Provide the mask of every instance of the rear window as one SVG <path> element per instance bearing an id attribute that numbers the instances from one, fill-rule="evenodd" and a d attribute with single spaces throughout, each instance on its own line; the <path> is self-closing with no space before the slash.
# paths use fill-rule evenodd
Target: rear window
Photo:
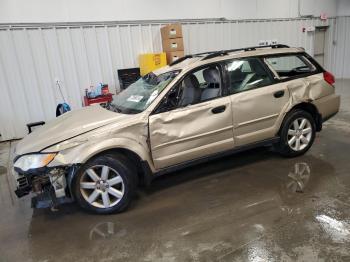
<path id="1" fill-rule="evenodd" d="M 316 71 L 316 67 L 311 64 L 307 59 L 307 58 L 302 55 L 286 55 L 282 56 L 278 56 L 270 57 L 266 58 L 267 63 L 275 70 L 281 79 L 284 79 L 294 77 L 300 75 L 311 73 L 315 71 Z"/>

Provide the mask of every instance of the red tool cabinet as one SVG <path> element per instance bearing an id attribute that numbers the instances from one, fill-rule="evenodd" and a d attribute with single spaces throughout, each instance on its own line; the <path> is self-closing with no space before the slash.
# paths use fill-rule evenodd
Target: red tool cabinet
<path id="1" fill-rule="evenodd" d="M 89 106 L 93 104 L 98 104 L 111 102 L 114 99 L 112 98 L 113 94 L 108 93 L 110 94 L 108 94 L 94 98 L 86 98 L 88 97 L 84 96 L 84 106 Z"/>

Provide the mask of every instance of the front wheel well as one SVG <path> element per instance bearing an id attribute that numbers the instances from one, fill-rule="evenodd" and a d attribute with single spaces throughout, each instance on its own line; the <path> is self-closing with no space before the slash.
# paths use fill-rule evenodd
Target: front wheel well
<path id="1" fill-rule="evenodd" d="M 137 173 L 138 181 L 139 184 L 145 184 L 147 179 L 142 164 L 142 160 L 140 156 L 134 152 L 128 149 L 122 148 L 115 148 L 111 149 L 105 150 L 93 156 L 89 159 L 87 161 L 92 160 L 90 159 L 96 158 L 103 155 L 108 155 L 119 154 L 123 155 L 127 160 L 128 158 L 131 168 L 134 168 Z"/>
<path id="2" fill-rule="evenodd" d="M 290 112 L 297 109 L 305 111 L 311 114 L 312 117 L 314 118 L 316 126 L 316 131 L 318 131 L 318 132 L 322 130 L 322 117 L 318 111 L 316 107 L 316 106 L 311 103 L 306 102 L 302 102 L 294 106 L 289 112 Z"/>

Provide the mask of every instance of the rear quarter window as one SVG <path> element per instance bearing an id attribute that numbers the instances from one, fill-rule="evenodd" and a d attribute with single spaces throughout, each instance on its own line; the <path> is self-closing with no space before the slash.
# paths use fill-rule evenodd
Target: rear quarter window
<path id="1" fill-rule="evenodd" d="M 281 79 L 286 79 L 302 75 L 309 74 L 317 71 L 316 67 L 304 56 L 302 55 L 284 55 L 282 56 L 277 56 L 269 57 L 265 58 L 265 60 L 276 72 Z"/>

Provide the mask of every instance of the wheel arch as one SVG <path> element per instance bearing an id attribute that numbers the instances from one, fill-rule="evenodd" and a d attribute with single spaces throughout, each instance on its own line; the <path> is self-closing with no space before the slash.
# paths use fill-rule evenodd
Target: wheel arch
<path id="1" fill-rule="evenodd" d="M 314 104 L 307 102 L 303 102 L 294 106 L 292 109 L 300 109 L 305 111 L 311 114 L 315 121 L 316 127 L 316 131 L 321 131 L 322 129 L 322 117 L 317 108 Z"/>
<path id="2" fill-rule="evenodd" d="M 128 148 L 119 146 L 114 147 L 106 149 L 99 152 L 91 156 L 87 159 L 85 163 L 90 160 L 98 157 L 103 155 L 107 155 L 120 154 L 130 161 L 130 165 L 133 165 L 137 174 L 138 184 L 141 185 L 149 185 L 152 179 L 152 173 L 153 173 L 151 169 L 148 161 L 144 159 L 136 152 Z"/>
<path id="3" fill-rule="evenodd" d="M 75 169 L 75 172 L 70 175 L 72 181 L 75 174 L 80 168 L 82 166 L 89 161 L 103 155 L 110 154 L 120 154 L 130 161 L 130 165 L 136 169 L 139 182 L 149 184 L 152 179 L 152 174 L 154 173 L 152 164 L 151 156 L 147 147 L 130 139 L 123 138 L 117 139 L 107 139 L 103 141 L 97 143 L 96 141 L 79 146 L 60 156 L 60 160 L 71 163 L 69 165 L 75 165 L 79 167 Z"/>
<path id="4" fill-rule="evenodd" d="M 314 118 L 316 126 L 316 131 L 318 132 L 322 130 L 322 117 L 319 112 L 316 106 L 313 104 L 309 102 L 302 102 L 293 106 L 285 115 L 279 130 L 278 134 L 280 134 L 282 128 L 285 122 L 285 120 L 288 114 L 294 110 L 302 110 L 307 112 L 310 113 L 313 118 Z"/>
<path id="5" fill-rule="evenodd" d="M 120 154 L 130 161 L 130 165 L 134 164 L 135 170 L 137 173 L 138 183 L 145 184 L 149 184 L 151 177 L 150 177 L 152 172 L 149 170 L 145 169 L 145 163 L 149 164 L 148 163 L 145 159 L 144 161 L 141 156 L 137 153 L 130 149 L 123 147 L 116 147 L 112 148 L 106 149 L 90 157 L 86 162 L 92 159 L 97 158 L 104 155 L 109 155 Z"/>

